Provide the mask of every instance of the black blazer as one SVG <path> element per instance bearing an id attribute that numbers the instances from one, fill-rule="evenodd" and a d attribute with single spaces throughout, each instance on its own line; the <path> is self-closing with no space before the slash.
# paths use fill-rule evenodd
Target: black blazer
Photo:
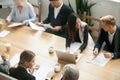
<path id="1" fill-rule="evenodd" d="M 19 80 L 35 80 L 35 77 L 33 75 L 29 74 L 25 68 L 19 66 L 16 68 L 10 68 L 9 73 L 11 74 L 9 75 Z"/>
<path id="2" fill-rule="evenodd" d="M 81 22 L 81 25 L 83 29 L 84 27 L 83 36 L 83 43 L 80 47 L 79 49 L 82 51 L 85 49 L 88 43 L 88 26 L 85 22 Z M 71 42 L 69 37 L 67 32 L 66 39 L 66 47 L 70 47 L 70 44 L 73 42 Z M 77 35 L 75 41 L 76 39 L 79 40 L 74 42 L 78 42 L 79 41 L 81 43 L 79 32 L 78 30 L 78 35 L 77 33 L 78 37 Z"/>
<path id="3" fill-rule="evenodd" d="M 102 29 L 101 30 L 99 37 L 96 44 L 94 48 L 98 48 L 100 51 L 100 49 L 104 41 L 106 44 L 104 49 L 108 51 L 113 53 L 114 55 L 113 59 L 114 58 L 120 58 L 120 27 L 117 26 L 116 31 L 113 38 L 112 44 L 110 44 L 109 39 L 109 37 L 108 32 L 107 32 Z"/>
<path id="4" fill-rule="evenodd" d="M 59 36 L 64 37 L 65 37 L 65 30 L 66 26 L 65 28 L 67 21 L 68 15 L 72 13 L 74 11 L 66 5 L 64 3 L 63 5 L 60 10 L 60 11 L 57 16 L 55 20 L 54 15 L 54 7 L 52 7 L 51 3 L 49 6 L 49 12 L 48 17 L 42 22 L 44 23 L 48 23 L 46 24 L 50 23 L 51 25 L 51 26 L 55 27 L 56 26 L 62 26 L 62 29 L 60 31 L 56 32 L 49 28 L 45 31 L 51 33 L 52 33 Z"/>
<path id="5" fill-rule="evenodd" d="M 0 65 L 0 72 L 4 72 L 2 73 L 8 74 L 10 66 L 10 62 L 9 61 L 5 61 L 1 64 Z"/>

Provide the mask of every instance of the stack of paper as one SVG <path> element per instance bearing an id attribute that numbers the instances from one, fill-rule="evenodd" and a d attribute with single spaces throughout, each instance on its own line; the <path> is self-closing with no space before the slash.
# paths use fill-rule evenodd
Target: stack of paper
<path id="1" fill-rule="evenodd" d="M 100 54 L 96 57 L 92 56 L 90 56 L 85 60 L 88 62 L 90 62 L 101 66 L 105 66 L 105 64 L 106 64 L 112 59 L 110 58 L 105 58 L 104 54 L 102 53 L 98 53 Z"/>
<path id="2" fill-rule="evenodd" d="M 21 26 L 23 24 L 21 23 L 13 23 L 7 26 L 10 27 L 14 27 Z"/>
<path id="3" fill-rule="evenodd" d="M 42 27 L 35 24 L 31 22 L 29 22 L 30 27 L 34 30 L 37 30 L 44 31 L 46 30 Z"/>
<path id="4" fill-rule="evenodd" d="M 4 30 L 0 32 L 0 37 L 4 37 L 8 35 L 10 32 L 11 31 L 5 30 Z"/>

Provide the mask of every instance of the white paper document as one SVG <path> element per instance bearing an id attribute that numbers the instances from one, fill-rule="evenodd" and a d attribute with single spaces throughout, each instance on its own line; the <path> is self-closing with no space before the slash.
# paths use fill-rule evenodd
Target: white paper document
<path id="1" fill-rule="evenodd" d="M 9 27 L 15 27 L 23 25 L 21 24 L 23 23 L 19 23 L 15 22 L 17 23 L 13 23 L 9 25 L 7 26 Z"/>
<path id="2" fill-rule="evenodd" d="M 95 55 L 92 55 L 86 58 L 86 62 L 90 62 L 88 63 L 92 62 L 95 57 L 93 56 Z"/>
<path id="3" fill-rule="evenodd" d="M 74 54 L 74 52 L 78 50 L 81 45 L 81 43 L 75 42 L 73 43 L 71 43 L 70 46 L 70 53 Z"/>
<path id="4" fill-rule="evenodd" d="M 30 27 L 34 30 L 37 30 L 44 31 L 46 30 L 42 27 L 35 24 L 31 22 L 29 22 Z"/>
<path id="5" fill-rule="evenodd" d="M 10 61 L 10 66 L 13 67 L 17 65 L 20 59 L 20 53 L 16 54 L 15 54 Z"/>
<path id="6" fill-rule="evenodd" d="M 11 31 L 5 30 L 4 30 L 0 32 L 0 37 L 4 37 L 8 35 L 10 32 Z"/>
<path id="7" fill-rule="evenodd" d="M 4 62 L 1 56 L 0 57 L 0 64 L 2 64 Z"/>
<path id="8" fill-rule="evenodd" d="M 96 64 L 100 66 L 104 66 L 112 59 L 110 58 L 105 58 L 103 53 L 98 53 L 100 54 L 96 57 L 92 56 L 90 56 L 85 60 L 88 62 L 92 62 L 90 63 Z"/>
<path id="9" fill-rule="evenodd" d="M 51 68 L 46 65 L 42 65 L 42 67 L 41 65 L 39 69 L 34 71 L 33 74 L 36 78 L 36 80 L 45 80 L 48 73 L 54 70 L 52 69 L 54 68 Z"/>
<path id="10" fill-rule="evenodd" d="M 41 27 L 42 25 L 45 29 L 49 28 L 53 29 L 53 27 L 49 24 L 41 24 Z"/>
<path id="11" fill-rule="evenodd" d="M 4 24 L 1 22 L 0 20 L 0 24 Z"/>

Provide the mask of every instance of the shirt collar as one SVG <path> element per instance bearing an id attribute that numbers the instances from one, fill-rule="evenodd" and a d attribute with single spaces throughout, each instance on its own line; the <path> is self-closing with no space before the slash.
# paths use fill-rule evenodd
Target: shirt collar
<path id="1" fill-rule="evenodd" d="M 108 32 L 109 35 L 114 35 L 116 31 L 117 27 L 115 25 L 114 28 L 115 26 L 115 31 L 111 34 L 112 33 Z"/>
<path id="2" fill-rule="evenodd" d="M 63 1 L 60 6 L 56 8 L 56 7 L 54 8 L 60 10 L 63 5 Z"/>

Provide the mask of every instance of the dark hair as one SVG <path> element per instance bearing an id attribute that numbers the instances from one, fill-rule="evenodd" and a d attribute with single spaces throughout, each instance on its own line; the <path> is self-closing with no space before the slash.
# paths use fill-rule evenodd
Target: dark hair
<path id="1" fill-rule="evenodd" d="M 67 31 L 69 39 L 73 42 L 74 41 L 74 37 L 76 32 L 76 19 L 80 17 L 75 13 L 71 13 L 68 17 L 67 26 Z"/>
<path id="2" fill-rule="evenodd" d="M 28 50 L 24 50 L 21 54 L 20 56 L 20 60 L 18 65 L 22 65 L 26 62 L 30 62 L 35 56 L 35 55 L 32 51 Z"/>

